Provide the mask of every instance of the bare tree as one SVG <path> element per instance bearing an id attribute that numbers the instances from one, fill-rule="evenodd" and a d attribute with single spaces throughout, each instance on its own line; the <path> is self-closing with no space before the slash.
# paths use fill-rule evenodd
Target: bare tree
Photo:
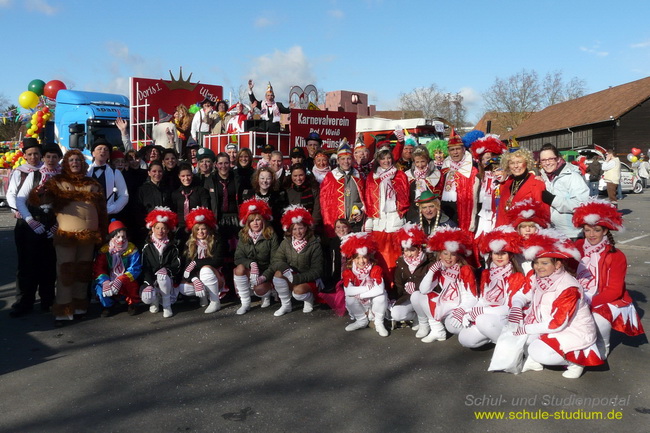
<path id="1" fill-rule="evenodd" d="M 465 124 L 466 109 L 463 103 L 463 97 L 458 93 L 449 93 L 442 91 L 436 84 L 432 84 L 428 87 L 425 87 L 413 89 L 410 93 L 401 93 L 400 98 L 399 109 L 403 111 L 422 111 L 425 118 L 443 117 L 454 125 L 461 126 Z"/>
<path id="2" fill-rule="evenodd" d="M 486 110 L 500 113 L 499 119 L 500 127 L 507 130 L 514 129 L 525 120 L 534 112 L 542 109 L 548 106 L 569 100 L 584 95 L 585 91 L 585 81 L 575 77 L 566 83 L 561 71 L 548 72 L 542 80 L 536 71 L 523 70 L 505 79 L 497 77 L 494 83 L 483 96 Z"/>
<path id="3" fill-rule="evenodd" d="M 0 141 L 7 141 L 16 140 L 19 138 L 22 125 L 22 123 L 16 120 L 16 116 L 17 108 L 15 105 L 5 105 L 4 103 L 0 106 L 0 110 L 3 114 L 8 113 L 12 113 L 12 116 L 6 118 L 0 121 Z M 6 99 L 2 98 L 0 100 L 6 101 Z"/>

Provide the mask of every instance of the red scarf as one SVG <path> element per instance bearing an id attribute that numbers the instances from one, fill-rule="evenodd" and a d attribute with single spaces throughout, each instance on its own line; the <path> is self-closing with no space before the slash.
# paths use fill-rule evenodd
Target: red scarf
<path id="1" fill-rule="evenodd" d="M 155 248 L 158 250 L 159 254 L 162 254 L 165 247 L 169 242 L 169 238 L 166 236 L 162 239 L 157 239 L 152 233 L 151 238 L 151 240 Z"/>
<path id="2" fill-rule="evenodd" d="M 512 274 L 513 265 L 509 263 L 504 266 L 496 266 L 493 262 L 489 269 L 489 282 L 485 290 L 484 299 L 492 304 L 503 305 L 503 301 L 505 294 L 505 279 Z"/>
<path id="3" fill-rule="evenodd" d="M 359 286 L 360 285 L 366 285 L 370 287 L 373 285 L 372 279 L 370 277 L 370 273 L 372 268 L 372 264 L 368 263 L 367 265 L 360 269 L 353 261 L 352 267 L 352 271 L 357 278 L 360 282 Z"/>
<path id="4" fill-rule="evenodd" d="M 249 229 L 248 232 L 248 234 L 253 244 L 256 244 L 262 235 L 262 231 L 257 232 L 253 232 L 253 231 Z"/>
<path id="5" fill-rule="evenodd" d="M 116 239 L 112 238 L 109 242 L 108 247 L 108 251 L 111 256 L 112 269 L 111 270 L 111 279 L 114 279 L 119 276 L 123 274 L 125 270 L 124 265 L 122 259 L 122 255 L 128 247 L 128 242 L 124 242 L 121 244 L 117 244 Z"/>
<path id="6" fill-rule="evenodd" d="M 292 237 L 292 245 L 296 252 L 299 253 L 307 246 L 308 242 L 306 239 L 298 240 Z"/>
<path id="7" fill-rule="evenodd" d="M 609 241 L 605 236 L 597 245 L 591 245 L 586 239 L 583 245 L 583 256 L 579 263 L 577 268 L 576 277 L 583 287 L 586 292 L 593 296 L 596 293 L 599 274 L 599 262 L 602 254 L 610 245 Z"/>
<path id="8" fill-rule="evenodd" d="M 380 180 L 380 189 L 382 184 L 384 185 L 387 200 L 392 200 L 396 199 L 396 192 L 391 181 L 394 177 L 397 171 L 396 167 L 392 166 L 390 169 L 385 170 L 378 168 L 374 176 Z M 379 172 L 383 170 L 383 172 Z"/>
<path id="9" fill-rule="evenodd" d="M 207 255 L 208 245 L 207 241 L 205 240 L 198 240 L 196 241 L 197 249 L 197 258 L 200 259 L 205 259 Z"/>
<path id="10" fill-rule="evenodd" d="M 409 258 L 405 256 L 403 257 L 408 267 L 410 272 L 413 273 L 416 269 L 422 262 L 424 258 L 425 254 L 422 250 L 419 255 L 415 257 Z"/>
<path id="11" fill-rule="evenodd" d="M 441 276 L 443 280 L 443 293 L 441 293 L 441 299 L 444 301 L 448 301 L 454 299 L 458 296 L 458 281 L 460 274 L 460 265 L 456 264 L 451 267 L 447 268 L 443 265 L 441 272 Z"/>

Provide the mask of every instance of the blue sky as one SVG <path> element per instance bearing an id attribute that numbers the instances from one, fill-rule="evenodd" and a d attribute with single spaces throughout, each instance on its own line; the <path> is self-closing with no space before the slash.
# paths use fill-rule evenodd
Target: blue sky
<path id="1" fill-rule="evenodd" d="M 589 93 L 650 76 L 650 1 L 509 1 L 365 0 L 331 1 L 161 1 L 0 0 L 0 20 L 4 34 L 3 66 L 0 70 L 0 97 L 13 104 L 32 78 L 61 80 L 72 89 L 128 94 L 128 77 L 166 78 L 182 66 L 186 76 L 191 72 L 193 81 L 223 85 L 226 96 L 253 77 L 260 93 L 268 80 L 272 81 L 279 101 L 288 101 L 289 86 L 313 84 L 323 91 L 349 90 L 367 93 L 378 109 L 396 109 L 400 94 L 434 83 L 447 92 L 462 92 L 470 112 L 469 121 L 477 121 L 483 111 L 482 95 L 498 77 L 505 78 L 525 68 L 543 74 L 560 69 L 567 80 L 575 76 L 584 79 Z"/>

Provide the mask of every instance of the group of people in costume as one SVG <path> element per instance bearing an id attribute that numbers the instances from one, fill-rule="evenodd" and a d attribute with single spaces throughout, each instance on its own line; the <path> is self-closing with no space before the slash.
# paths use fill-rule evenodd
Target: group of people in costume
<path id="1" fill-rule="evenodd" d="M 25 141 L 27 165 L 12 177 L 17 223 L 19 298 L 12 311 L 16 317 L 30 311 L 40 289 L 41 307 L 51 307 L 58 325 L 88 311 L 88 286 L 103 307 L 102 316 L 111 316 L 117 301 L 126 301 L 129 314 L 136 314 L 139 303 L 148 304 L 150 312 L 172 318 L 174 302 L 183 297 L 197 297 L 206 314 L 218 312 L 224 297 L 238 298 L 237 315 L 251 311 L 253 297 L 261 298 L 261 309 L 278 302 L 274 317 L 292 312 L 294 300 L 302 303 L 302 311 L 309 314 L 319 303 L 352 320 L 344 329 L 350 332 L 372 326 L 379 335 L 387 338 L 399 323 L 408 324 L 422 342 L 429 343 L 457 335 L 460 344 L 471 349 L 492 343 L 496 344 L 490 369 L 517 372 L 542 369 L 544 365 L 567 365 L 564 377 L 579 378 L 585 367 L 599 365 L 608 357 L 611 329 L 633 336 L 644 332 L 625 285 L 626 257 L 615 245 L 612 232 L 622 229 L 622 219 L 614 204 L 582 195 L 589 190 L 583 178 L 562 160 L 554 146 L 545 144 L 540 154 L 542 173 L 538 176 L 531 151 L 509 148 L 496 137 L 484 135 L 465 143 L 458 135 L 420 145 L 415 137 L 400 129 L 394 132 L 395 143 L 377 142 L 372 160 L 367 145 L 360 140 L 352 147 L 343 139 L 332 165 L 317 133 L 306 137 L 306 150 L 297 147 L 286 156 L 265 144 L 255 170 L 249 149 L 217 154 L 204 147 L 180 164 L 174 151 L 153 152 L 146 169 L 139 169 L 140 160 L 122 169 L 108 165 L 107 142 L 94 142 L 92 168 L 78 150 L 70 150 L 62 157 L 59 148 Z M 48 282 L 31 281 L 23 273 L 35 260 L 19 253 L 26 237 L 31 245 L 48 245 Z M 57 154 L 54 163 L 47 165 L 50 153 Z"/>

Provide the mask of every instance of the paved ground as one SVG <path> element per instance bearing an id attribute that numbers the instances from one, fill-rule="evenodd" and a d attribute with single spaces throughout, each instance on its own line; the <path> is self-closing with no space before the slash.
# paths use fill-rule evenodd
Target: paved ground
<path id="1" fill-rule="evenodd" d="M 145 311 L 131 318 L 124 310 L 111 318 L 100 318 L 97 304 L 85 320 L 55 330 L 51 316 L 38 313 L 14 320 L 7 315 L 13 299 L 15 260 L 11 219 L 5 209 L 0 214 L 0 352 L 0 432 L 221 432 L 240 431 L 263 432 L 473 432 L 650 431 L 650 399 L 647 375 L 648 345 L 645 337 L 632 339 L 615 336 L 608 366 L 590 371 L 578 380 L 563 379 L 559 371 L 530 372 L 518 376 L 486 372 L 492 350 L 464 350 L 454 337 L 445 342 L 422 344 L 409 329 L 399 329 L 383 340 L 371 329 L 349 333 L 342 330 L 348 321 L 321 309 L 307 315 L 298 310 L 279 318 L 257 306 L 246 316 L 237 316 L 232 305 L 213 315 L 205 315 L 194 301 L 175 307 L 176 315 L 168 320 Z M 623 200 L 628 230 L 616 237 L 629 259 L 628 288 L 642 311 L 647 310 L 650 252 L 648 218 L 650 207 L 650 192 Z M 544 410 L 554 416 L 594 417 L 593 411 L 621 420 L 476 420 L 476 411 L 516 412 L 513 416 L 541 417 Z M 650 330 L 650 321 L 644 316 L 644 327 Z"/>

